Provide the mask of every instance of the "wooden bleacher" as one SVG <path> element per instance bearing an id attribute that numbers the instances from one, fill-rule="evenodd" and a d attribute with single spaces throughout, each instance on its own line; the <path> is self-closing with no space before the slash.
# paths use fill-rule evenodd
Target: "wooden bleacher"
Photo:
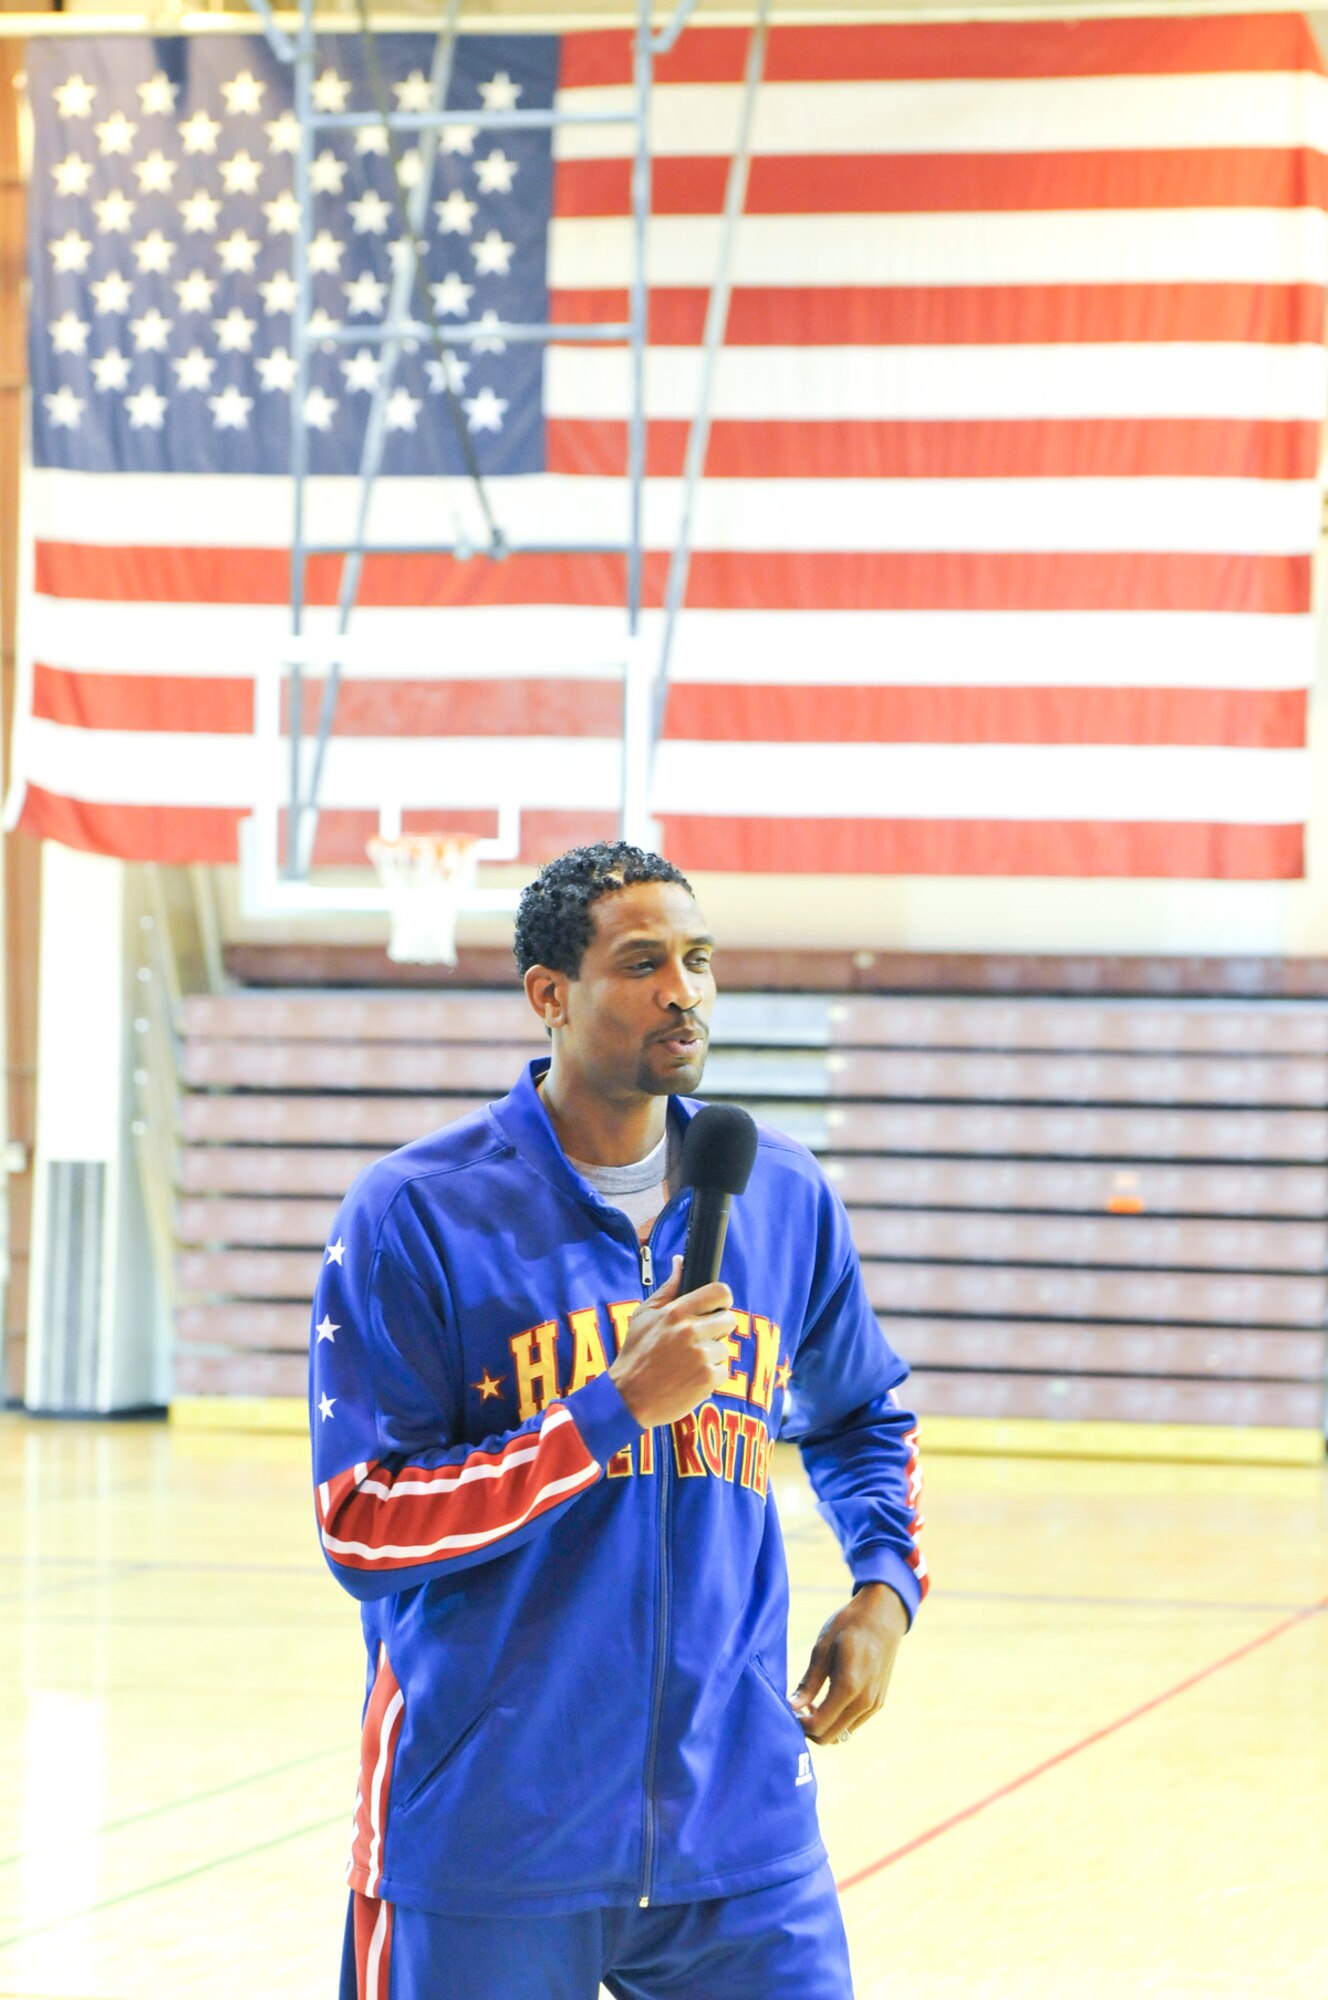
<path id="1" fill-rule="evenodd" d="M 1317 1429 L 1323 1425 L 1328 1307 L 1328 1004 L 1322 1000 L 1035 997 L 726 991 L 716 1013 L 706 1094 L 741 1103 L 816 1150 L 851 1211 L 871 1298 L 892 1341 L 914 1364 L 913 1399 L 925 1414 Z M 501 1093 L 544 1038 L 517 991 L 300 991 L 252 989 L 186 1001 L 176 1380 L 179 1395 L 283 1396 L 303 1394 L 309 1300 L 337 1199 L 367 1161 Z"/>

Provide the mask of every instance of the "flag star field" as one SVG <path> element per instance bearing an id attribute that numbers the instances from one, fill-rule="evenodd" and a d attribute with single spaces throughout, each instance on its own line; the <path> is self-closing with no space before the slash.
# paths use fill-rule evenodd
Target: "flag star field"
<path id="1" fill-rule="evenodd" d="M 286 473 L 290 457 L 292 254 L 299 213 L 293 185 L 298 128 L 292 108 L 293 73 L 257 38 L 226 37 L 81 44 L 76 68 L 60 44 L 35 44 L 29 82 L 41 112 L 36 124 L 31 362 L 34 464 L 90 471 Z M 550 107 L 557 75 L 557 43 L 550 37 L 459 39 L 448 103 L 458 120 L 444 129 L 434 157 L 417 269 L 441 331 L 466 321 L 544 322 L 552 160 L 549 130 L 480 131 L 464 121 L 467 109 Z M 398 359 L 382 470 L 404 476 L 462 470 L 464 462 L 442 377 L 448 373 L 483 471 L 498 474 L 543 470 L 542 353 L 537 345 L 487 341 L 478 354 L 459 346 L 443 364 L 433 342 L 422 339 Z M 381 125 L 323 134 L 313 160 L 312 303 L 328 329 L 381 326 L 405 224 L 404 197 L 423 177 L 416 135 L 396 134 L 401 187 Z M 312 473 L 358 472 L 379 349 L 323 344 L 310 357 Z M 316 79 L 316 110 L 369 113 L 377 108 L 357 37 L 329 39 Z M 432 36 L 383 37 L 379 64 L 391 112 L 427 110 Z M 424 298 L 414 296 L 409 316 L 427 320 Z"/>

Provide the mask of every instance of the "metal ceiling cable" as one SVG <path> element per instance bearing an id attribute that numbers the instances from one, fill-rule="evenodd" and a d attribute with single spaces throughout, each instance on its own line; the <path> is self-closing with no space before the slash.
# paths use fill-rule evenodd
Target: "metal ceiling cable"
<path id="1" fill-rule="evenodd" d="M 484 478 L 453 382 L 451 362 L 454 353 L 440 327 L 418 254 L 412 258 L 414 292 L 423 309 L 420 317 L 429 330 L 440 366 L 445 400 L 468 476 L 472 483 L 491 541 L 485 553 L 497 560 L 506 553 L 504 538 L 494 516 Z M 395 203 L 407 238 L 413 244 L 415 237 L 401 176 L 402 157 L 389 121 L 391 114 L 385 82 L 378 61 L 374 36 L 369 19 L 367 0 L 356 0 L 370 93 L 384 126 L 391 163 Z M 455 36 L 455 7 L 445 32 Z"/>

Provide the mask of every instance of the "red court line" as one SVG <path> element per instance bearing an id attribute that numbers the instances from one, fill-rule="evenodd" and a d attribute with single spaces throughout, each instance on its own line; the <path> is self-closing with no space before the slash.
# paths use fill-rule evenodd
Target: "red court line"
<path id="1" fill-rule="evenodd" d="M 1161 1706 L 1327 1609 L 1327 1597 L 1303 1609 L 1116 1719 L 1104 1725 L 837 1883 L 840 1894 L 868 1879 L 1029 1784 L 1042 1775 L 1130 1725 Z"/>

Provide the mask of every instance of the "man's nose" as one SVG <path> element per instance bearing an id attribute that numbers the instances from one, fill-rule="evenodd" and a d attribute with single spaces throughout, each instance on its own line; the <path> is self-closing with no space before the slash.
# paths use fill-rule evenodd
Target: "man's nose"
<path id="1" fill-rule="evenodd" d="M 682 1012 L 692 1011 L 700 997 L 701 988 L 699 983 L 684 964 L 679 963 L 665 968 L 665 976 L 658 991 L 658 997 L 661 1005 Z"/>

